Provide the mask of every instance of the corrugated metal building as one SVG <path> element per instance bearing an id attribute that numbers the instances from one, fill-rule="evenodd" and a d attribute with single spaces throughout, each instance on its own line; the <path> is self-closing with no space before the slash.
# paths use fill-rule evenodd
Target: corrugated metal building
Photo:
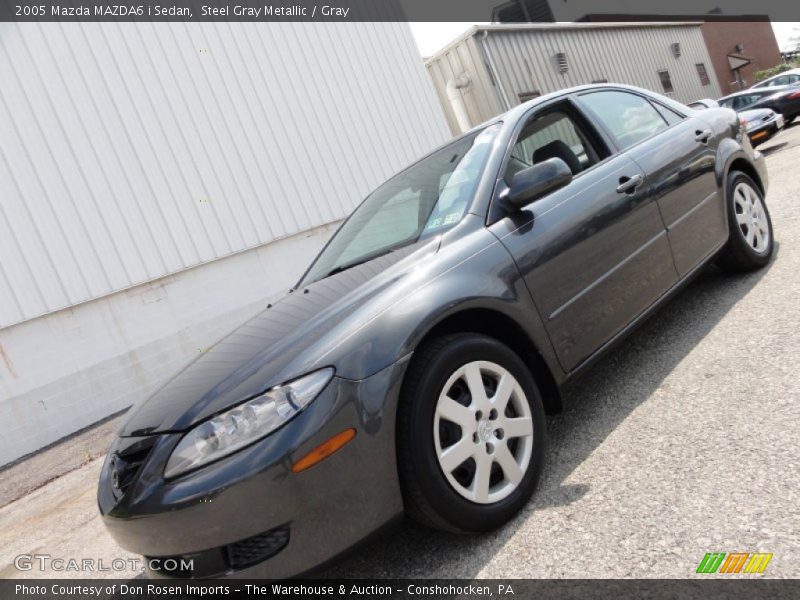
<path id="1" fill-rule="evenodd" d="M 475 26 L 426 61 L 426 65 L 446 114 L 451 131 L 455 133 L 476 125 L 528 99 L 567 87 L 596 82 L 626 83 L 662 93 L 684 102 L 721 95 L 699 23 L 570 23 L 566 24 L 527 24 Z"/>
<path id="2" fill-rule="evenodd" d="M 0 24 L 0 423 L 0 465 L 9 462 L 132 404 L 295 281 L 338 222 L 377 184 L 449 137 L 445 120 L 406 23 Z"/>

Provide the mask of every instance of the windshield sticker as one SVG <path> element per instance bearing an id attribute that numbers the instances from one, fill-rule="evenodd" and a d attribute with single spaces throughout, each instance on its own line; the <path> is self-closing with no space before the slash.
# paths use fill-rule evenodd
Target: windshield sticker
<path id="1" fill-rule="evenodd" d="M 458 222 L 463 212 L 459 210 L 460 211 L 448 213 L 447 215 L 436 217 L 430 220 L 425 229 L 427 231 L 436 229 L 454 224 Z"/>

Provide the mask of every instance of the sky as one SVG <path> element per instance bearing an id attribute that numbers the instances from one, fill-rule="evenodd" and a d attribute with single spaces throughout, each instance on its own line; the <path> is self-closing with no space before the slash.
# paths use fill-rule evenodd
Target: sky
<path id="1" fill-rule="evenodd" d="M 432 23 L 417 22 L 410 24 L 414 36 L 421 56 L 427 57 L 439 50 L 477 23 L 461 22 L 454 22 Z M 779 46 L 782 50 L 790 46 L 790 38 L 794 35 L 800 35 L 800 22 L 777 22 L 772 23 Z M 794 33 L 795 29 L 799 30 Z"/>

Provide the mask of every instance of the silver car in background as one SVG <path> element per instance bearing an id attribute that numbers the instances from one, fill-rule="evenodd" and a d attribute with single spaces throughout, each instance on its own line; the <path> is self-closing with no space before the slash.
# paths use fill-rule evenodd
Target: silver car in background
<path id="1" fill-rule="evenodd" d="M 767 141 L 776 135 L 785 125 L 785 123 L 783 115 L 767 108 L 758 108 L 754 109 L 748 109 L 737 112 L 741 122 L 751 142 L 754 147 Z M 716 108 L 721 105 L 715 100 L 711 99 L 703 99 L 688 104 L 689 107 L 698 110 L 703 110 L 709 108 Z"/>

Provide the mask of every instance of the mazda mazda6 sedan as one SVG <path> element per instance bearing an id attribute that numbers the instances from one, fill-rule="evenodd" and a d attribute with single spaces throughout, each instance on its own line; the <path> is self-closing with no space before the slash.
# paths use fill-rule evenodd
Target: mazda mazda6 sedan
<path id="1" fill-rule="evenodd" d="M 559 388 L 639 324 L 711 261 L 732 272 L 766 266 L 773 252 L 773 235 L 765 198 L 767 175 L 762 155 L 753 150 L 736 114 L 726 107 L 695 111 L 662 96 L 627 86 L 597 85 L 568 89 L 527 102 L 457 138 L 405 169 L 372 192 L 340 227 L 295 287 L 192 363 L 147 400 L 130 410 L 101 472 L 98 498 L 105 525 L 123 548 L 177 568 L 150 572 L 157 576 L 286 578 L 323 564 L 405 514 L 430 527 L 456 532 L 482 532 L 502 526 L 530 500 L 546 459 L 545 414 L 559 411 Z"/>

